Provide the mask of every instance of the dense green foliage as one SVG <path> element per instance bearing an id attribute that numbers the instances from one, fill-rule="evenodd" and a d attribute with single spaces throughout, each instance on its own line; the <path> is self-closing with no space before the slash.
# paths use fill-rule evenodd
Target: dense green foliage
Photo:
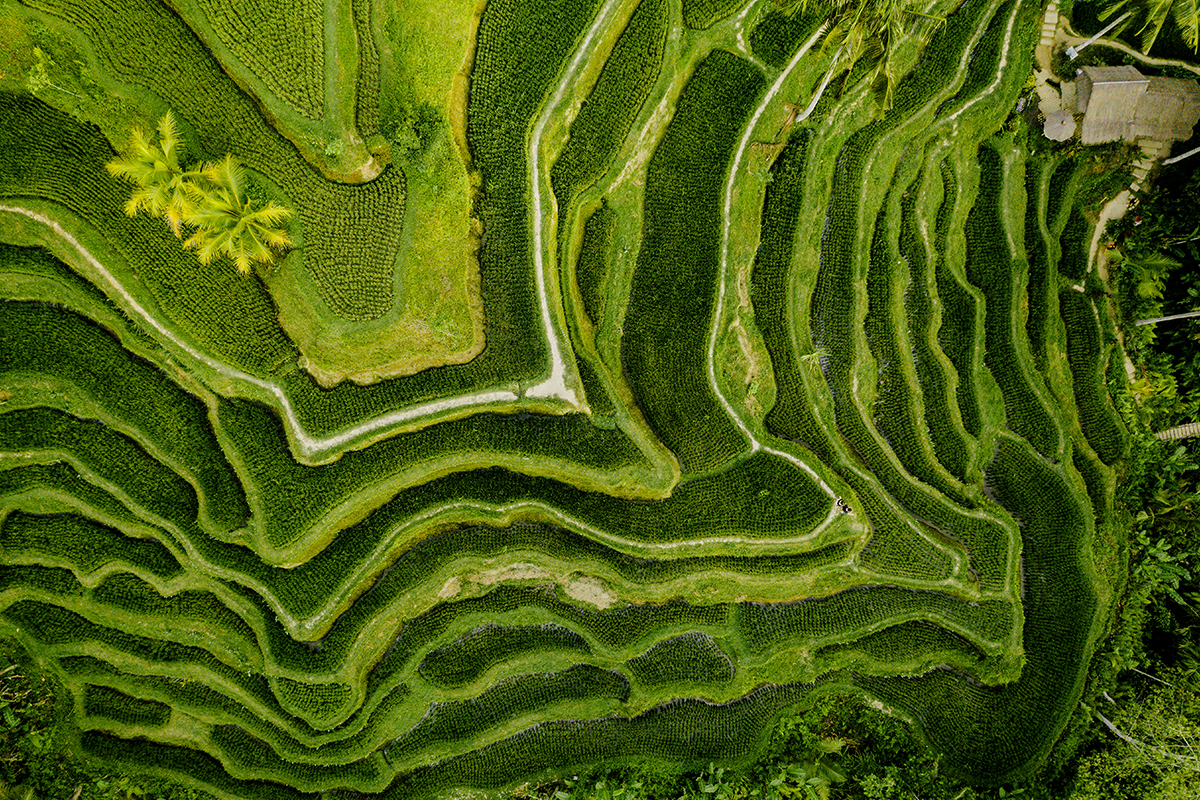
<path id="1" fill-rule="evenodd" d="M 233 8 L 229 4 L 207 0 L 181 0 L 180 5 L 195 3 L 220 42 L 273 92 L 291 104 L 301 113 L 310 118 L 319 118 L 323 114 L 325 71 L 324 17 L 321 4 L 308 0 L 296 0 Z"/>
<path id="2" fill-rule="evenodd" d="M 621 359 L 633 385 L 636 399 L 667 446 L 680 457 L 685 472 L 707 472 L 745 448 L 745 440 L 719 406 L 705 378 L 706 345 L 714 300 L 711 287 L 717 278 L 721 231 L 720 204 L 722 180 L 741 125 L 763 80 L 747 62 L 719 50 L 702 62 L 679 100 L 675 115 L 648 168 L 645 230 L 631 292 Z"/>
<path id="3" fill-rule="evenodd" d="M 668 8 L 666 0 L 642 0 L 613 49 L 591 92 L 571 125 L 567 145 L 552 167 L 551 178 L 558 200 L 561 218 L 565 219 L 574 196 L 580 189 L 594 183 L 611 164 L 622 141 L 628 134 L 638 113 L 658 77 L 667 36 Z"/>
<path id="4" fill-rule="evenodd" d="M 461 65 L 447 122 L 423 109 L 380 108 L 379 90 L 416 18 L 377 38 L 380 11 L 364 0 L 318 11 L 298 2 L 242 15 L 220 0 L 28 0 L 86 50 L 101 92 L 131 91 L 149 119 L 175 108 L 179 135 L 144 148 L 166 188 L 150 212 L 191 219 L 169 189 L 185 163 L 234 152 L 256 178 L 247 190 L 231 167 L 205 177 L 232 207 L 295 206 L 295 250 L 261 281 L 187 259 L 161 223 L 123 214 L 127 189 L 105 172 L 114 148 L 83 106 L 6 90 L 1 95 L 0 223 L 0 632 L 25 674 L 61 683 L 54 715 L 17 704 L 3 722 L 26 737 L 4 783 L 69 798 L 54 770 L 65 752 L 92 765 L 67 780 L 100 798 L 105 771 L 169 778 L 159 795 L 271 800 L 554 792 L 557 799 L 627 797 L 992 797 L 1015 782 L 1059 781 L 1068 761 L 1083 787 L 1107 768 L 1078 745 L 1113 670 L 1134 663 L 1137 620 L 1112 623 L 1123 595 L 1175 637 L 1194 586 L 1191 455 L 1154 450 L 1120 389 L 1119 349 L 1086 248 L 1095 198 L 1107 191 L 1080 159 L 1036 147 L 1008 111 L 1024 88 L 1041 8 L 1028 0 L 970 0 L 929 8 L 945 25 L 919 25 L 902 6 L 869 5 L 869 26 L 842 5 L 791 17 L 763 3 L 644 0 L 493 0 L 482 7 L 472 42 L 442 43 Z M 317 333 L 374 335 L 397 306 L 442 289 L 406 284 L 405 181 L 419 179 L 421 138 L 433 128 L 458 144 L 474 180 L 468 236 L 477 261 L 487 346 L 473 361 L 364 385 L 322 386 L 278 322 L 279 275 L 289 274 L 337 317 L 364 324 Z M 275 102 L 325 121 L 348 92 L 356 101 L 343 140 L 393 137 L 395 163 L 366 183 L 334 183 Z M 836 33 L 804 55 L 795 50 L 827 19 Z M 264 20 L 303 20 L 286 45 Z"/>
<path id="5" fill-rule="evenodd" d="M 116 80 L 148 87 L 194 131 L 202 153 L 211 157 L 232 152 L 250 169 L 267 176 L 291 200 L 286 205 L 296 208 L 305 235 L 304 267 L 309 270 L 319 293 L 335 314 L 351 319 L 377 318 L 393 303 L 393 264 L 400 242 L 405 176 L 392 169 L 373 182 L 360 186 L 334 184 L 319 178 L 290 142 L 273 129 L 253 102 L 207 53 L 202 43 L 170 10 L 151 0 L 132 0 L 104 5 L 82 1 L 34 0 L 30 5 L 80 28 L 106 72 Z M 53 126 L 57 138 L 86 141 L 95 135 L 73 122 Z M 54 170 L 79 170 L 79 177 L 66 185 L 73 189 L 86 179 L 86 161 L 54 159 Z M 186 292 L 181 299 L 159 291 L 155 296 L 172 312 L 197 294 Z M 112 241 L 119 239 L 110 224 L 97 226 Z M 11 116 L 26 125 L 37 118 L 25 113 Z M 252 338 L 242 346 L 254 348 Z"/>
<path id="6" fill-rule="evenodd" d="M 728 16 L 745 4 L 746 0 L 683 0 L 683 22 L 690 28 L 703 29 Z"/>
<path id="7" fill-rule="evenodd" d="M 1200 223 L 1197 201 L 1200 197 L 1200 171 L 1194 161 L 1186 161 L 1163 172 L 1122 221 L 1117 240 L 1120 247 L 1110 264 L 1127 349 L 1139 367 L 1132 389 L 1150 414 L 1149 422 L 1156 430 L 1196 420 L 1200 401 L 1200 322 L 1193 318 L 1150 325 L 1136 325 L 1136 321 L 1189 312 L 1200 308 L 1200 247 L 1196 238 Z"/>
<path id="8" fill-rule="evenodd" d="M 249 273 L 252 263 L 273 264 L 280 250 L 292 244 L 287 232 L 279 226 L 294 213 L 271 200 L 256 209 L 247 195 L 249 188 L 244 171 L 230 154 L 219 162 L 184 168 L 179 159 L 180 139 L 173 115 L 169 111 L 158 123 L 158 142 L 149 142 L 140 130 L 135 129 L 131 136 L 130 153 L 105 165 L 111 174 L 134 182 L 136 187 L 125 208 L 129 217 L 144 209 L 151 217 L 163 216 L 178 238 L 184 225 L 196 229 L 182 245 L 187 249 L 195 249 L 201 264 L 210 263 L 219 256 L 229 256 L 241 274 Z"/>

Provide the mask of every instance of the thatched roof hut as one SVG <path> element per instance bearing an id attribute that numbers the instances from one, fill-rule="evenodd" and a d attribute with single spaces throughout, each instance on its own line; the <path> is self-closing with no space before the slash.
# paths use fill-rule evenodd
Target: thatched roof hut
<path id="1" fill-rule="evenodd" d="M 1086 145 L 1120 140 L 1133 141 L 1140 138 L 1168 141 L 1189 139 L 1195 124 L 1200 118 L 1200 88 L 1195 81 L 1160 77 L 1148 78 L 1133 67 L 1128 65 L 1116 67 L 1082 67 L 1076 84 L 1078 109 L 1084 116 L 1081 134 L 1081 142 Z"/>
<path id="2" fill-rule="evenodd" d="M 1151 77 L 1146 91 L 1138 105 L 1133 124 L 1133 134 L 1136 139 L 1142 137 L 1165 141 L 1185 141 L 1191 138 L 1193 127 L 1200 118 L 1200 88 L 1195 81 L 1161 77 Z"/>
<path id="3" fill-rule="evenodd" d="M 1081 134 L 1081 142 L 1086 145 L 1119 140 L 1132 140 L 1132 123 L 1137 111 L 1138 104 L 1150 81 L 1132 66 L 1113 67 L 1083 67 L 1077 81 L 1077 109 L 1085 114 Z"/>

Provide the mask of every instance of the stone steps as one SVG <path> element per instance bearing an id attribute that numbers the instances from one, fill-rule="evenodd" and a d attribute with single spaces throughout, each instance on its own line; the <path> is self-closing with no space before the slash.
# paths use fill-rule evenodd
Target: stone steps
<path id="1" fill-rule="evenodd" d="M 1042 23 L 1040 44 L 1048 46 L 1052 44 L 1056 33 L 1059 21 L 1059 16 L 1057 3 L 1051 2 L 1047 8 Z"/>
<path id="2" fill-rule="evenodd" d="M 1157 432 L 1156 435 L 1160 440 L 1174 440 L 1193 437 L 1194 436 L 1200 436 L 1200 423 L 1189 423 L 1183 425 Z"/>

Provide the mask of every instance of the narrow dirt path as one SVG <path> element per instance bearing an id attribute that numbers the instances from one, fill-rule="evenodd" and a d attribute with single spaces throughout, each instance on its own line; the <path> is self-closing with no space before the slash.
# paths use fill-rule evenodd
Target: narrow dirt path
<path id="1" fill-rule="evenodd" d="M 734 192 L 737 176 L 742 167 L 749 144 L 760 119 L 796 66 L 819 40 L 825 29 L 821 28 L 802 45 L 762 98 L 745 128 L 729 170 L 723 194 L 722 226 L 717 297 L 714 313 L 714 321 L 709 334 L 707 361 L 708 383 L 723 408 L 750 443 L 753 451 L 758 451 L 762 446 L 721 391 L 716 376 L 716 346 L 725 307 L 730 257 L 730 231 Z M 832 491 L 821 480 L 821 486 L 828 492 Z M 819 479 L 815 474 L 808 470 L 813 477 Z"/>
<path id="2" fill-rule="evenodd" d="M 142 320 L 160 336 L 191 358 L 225 378 L 266 391 L 276 400 L 278 409 L 300 454 L 307 459 L 319 458 L 337 451 L 358 438 L 433 416 L 455 411 L 484 410 L 495 403 L 512 403 L 520 399 L 516 393 L 504 390 L 481 391 L 411 406 L 381 415 L 329 436 L 313 436 L 302 425 L 289 398 L 280 385 L 254 376 L 215 360 L 191 345 L 162 323 L 130 293 L 103 264 L 58 222 L 36 211 L 17 205 L 0 205 L 0 212 L 19 214 L 46 227 L 78 254 L 105 285 L 109 293 L 118 297 L 127 309 Z M 540 178 L 544 170 L 540 157 L 540 147 L 547 125 L 564 99 L 571 84 L 593 52 L 595 40 L 625 0 L 607 0 L 596 17 L 535 126 L 528 150 L 533 201 L 534 260 L 540 313 L 550 352 L 550 377 L 523 392 L 524 397 L 560 399 L 577 407 L 581 401 L 569 385 L 562 338 L 557 334 L 551 311 L 544 257 L 544 205 Z"/>
<path id="3" fill-rule="evenodd" d="M 1148 56 L 1118 40 L 1103 38 L 1093 41 L 1092 46 L 1099 45 L 1112 48 L 1131 56 L 1144 64 L 1157 67 L 1169 66 L 1183 68 L 1200 75 L 1200 66 L 1188 62 L 1171 59 L 1165 59 Z M 1090 38 L 1081 36 L 1070 27 L 1069 23 L 1064 20 L 1061 24 L 1055 42 L 1060 42 L 1073 47 L 1086 41 Z"/>
<path id="4" fill-rule="evenodd" d="M 717 299 L 714 311 L 714 320 L 709 334 L 707 360 L 707 379 L 710 387 L 723 409 L 750 443 L 752 453 L 762 450 L 785 460 L 811 477 L 832 501 L 838 494 L 806 463 L 787 452 L 763 445 L 755 436 L 721 390 L 717 380 L 715 363 L 718 337 L 724 314 L 729 273 L 730 249 L 730 230 L 735 184 L 752 137 L 759 121 L 796 67 L 820 39 L 825 30 L 823 26 L 815 32 L 798 50 L 764 95 L 745 128 L 730 166 L 723 193 L 722 224 Z M 836 503 L 831 502 L 830 509 L 826 517 L 809 536 L 815 535 L 833 523 L 842 513 Z"/>
<path id="5" fill-rule="evenodd" d="M 1107 251 L 1099 246 L 1109 222 L 1123 218 L 1134 190 L 1140 189 L 1141 179 L 1135 181 L 1132 187 L 1121 191 L 1104 206 L 1099 215 L 1089 247 L 1087 262 L 1090 268 L 1094 266 L 1103 283 L 1108 284 Z M 1068 20 L 1057 15 L 1056 4 L 1050 4 L 1055 10 L 1056 25 L 1053 38 L 1049 45 L 1038 49 L 1039 69 L 1036 74 L 1039 84 L 1039 93 L 1046 87 L 1046 80 L 1050 75 L 1049 59 L 1059 43 L 1074 47 L 1089 39 L 1081 36 L 1071 28 Z M 1170 66 L 1183 67 L 1200 75 L 1200 66 L 1179 61 L 1149 57 L 1117 40 L 1101 38 L 1092 43 L 1115 49 L 1131 56 L 1140 62 L 1155 67 Z M 1124 349 L 1124 338 L 1114 303 L 1108 302 L 1108 312 L 1117 330 L 1127 379 L 1132 382 L 1137 379 L 1135 366 Z M 1044 18 L 1049 20 L 1050 12 L 1049 7 Z"/>
<path id="6" fill-rule="evenodd" d="M 543 109 L 530 136 L 527 156 L 532 198 L 533 252 L 540 311 L 550 352 L 551 372 L 545 381 L 524 391 L 526 397 L 552 397 L 563 400 L 578 407 L 581 403 L 574 390 L 567 385 L 566 363 L 563 355 L 564 345 L 554 324 L 547 284 L 545 262 L 548 254 L 551 263 L 556 263 L 555 252 L 547 254 L 544 231 L 546 225 L 557 225 L 557 213 L 545 214 L 542 187 L 543 176 L 548 183 L 550 165 L 546 165 L 544 177 L 540 150 L 547 125 L 556 117 L 570 87 L 593 54 L 596 40 L 626 0 L 607 0 L 597 14 L 559 82 L 552 98 Z"/>
<path id="7" fill-rule="evenodd" d="M 223 377 L 267 391 L 276 399 L 279 411 L 301 453 L 308 459 L 323 456 L 365 435 L 456 409 L 482 409 L 491 404 L 517 401 L 519 396 L 509 391 L 483 391 L 416 405 L 378 416 L 358 425 L 326 437 L 311 436 L 302 426 L 287 395 L 278 384 L 250 375 L 211 358 L 174 333 L 138 302 L 111 272 L 69 232 L 56 221 L 40 213 L 20 206 L 0 205 L 0 211 L 21 215 L 46 227 L 87 262 L 94 275 L 106 284 L 107 293 L 118 297 L 125 308 L 179 350 Z"/>

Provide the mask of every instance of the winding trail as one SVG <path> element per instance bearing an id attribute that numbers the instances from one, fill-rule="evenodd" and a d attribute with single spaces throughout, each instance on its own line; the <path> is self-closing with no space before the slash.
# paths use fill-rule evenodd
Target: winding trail
<path id="1" fill-rule="evenodd" d="M 482 391 L 415 405 L 384 414 L 326 437 L 312 436 L 303 427 L 286 392 L 278 384 L 256 377 L 209 357 L 175 333 L 132 296 L 122 283 L 77 239 L 56 220 L 37 211 L 17 205 L 0 205 L 0 213 L 18 214 L 44 226 L 79 255 L 121 304 L 172 346 L 223 377 L 263 390 L 273 396 L 297 446 L 306 457 L 326 455 L 365 435 L 433 415 L 456 410 L 482 410 L 493 404 L 518 402 L 519 394 L 504 390 Z M 553 397 L 578 405 L 577 395 L 568 385 L 563 343 L 555 333 L 546 279 L 546 225 L 555 223 L 552 197 L 548 215 L 541 180 L 548 180 L 540 153 L 545 133 L 587 60 L 594 52 L 598 38 L 626 0 L 606 0 L 574 53 L 551 98 L 538 117 L 529 140 L 528 153 L 532 201 L 534 261 L 541 316 L 546 329 L 551 361 L 551 376 L 522 393 L 528 397 Z M 815 46 L 826 30 L 823 25 L 801 46 L 761 99 L 743 132 L 724 186 L 719 284 L 714 319 L 708 338 L 707 380 L 719 403 L 748 441 L 753 453 L 761 450 L 781 458 L 809 475 L 832 500 L 837 493 L 811 466 L 791 453 L 761 443 L 719 388 L 715 367 L 717 337 L 725 310 L 731 246 L 730 231 L 735 185 L 757 124 L 804 56 Z M 834 503 L 820 525 L 800 536 L 763 541 L 741 536 L 718 536 L 663 543 L 641 542 L 596 529 L 540 503 L 521 503 L 499 506 L 470 503 L 455 503 L 428 510 L 422 517 L 463 509 L 508 513 L 527 507 L 556 518 L 563 525 L 619 551 L 647 556 L 731 544 L 753 548 L 759 545 L 805 547 L 843 515 Z"/>
<path id="2" fill-rule="evenodd" d="M 546 380 L 524 391 L 526 397 L 554 397 L 580 407 L 580 400 L 566 382 L 566 364 L 563 357 L 563 346 L 555 329 L 545 278 L 546 245 L 544 231 L 546 224 L 556 225 L 557 214 L 551 199 L 552 214 L 543 214 L 541 146 L 547 125 L 554 118 L 582 67 L 593 53 L 595 39 L 606 27 L 624 0 L 607 0 L 596 16 L 557 85 L 555 93 L 540 114 L 529 140 L 528 159 L 532 198 L 533 254 L 540 309 L 547 342 L 550 350 L 551 374 Z M 549 261 L 556 262 L 553 251 Z"/>
<path id="3" fill-rule="evenodd" d="M 340 449 L 358 437 L 425 417 L 459 409 L 482 408 L 492 404 L 516 402 L 519 398 L 514 392 L 500 390 L 478 392 L 411 406 L 375 417 L 358 425 L 326 437 L 314 437 L 305 431 L 287 395 L 280 386 L 214 360 L 188 343 L 173 332 L 136 300 L 124 286 L 103 264 L 57 221 L 35 211 L 20 206 L 0 205 L 0 213 L 19 214 L 46 227 L 78 253 L 107 287 L 107 293 L 119 297 L 123 306 L 175 347 L 215 372 L 229 379 L 248 384 L 268 392 L 277 400 L 280 413 L 300 451 L 306 457 L 318 457 Z"/>
<path id="4" fill-rule="evenodd" d="M 788 453 L 762 444 L 748 427 L 722 392 L 717 381 L 715 367 L 717 340 L 724 313 L 730 256 L 730 227 L 735 183 L 751 139 L 760 119 L 796 66 L 825 33 L 823 25 L 802 45 L 762 98 L 744 131 L 730 167 L 724 190 L 718 290 L 714 319 L 709 336 L 707 360 L 708 383 L 723 409 L 750 443 L 752 452 L 762 450 L 784 459 L 809 475 L 832 500 L 837 493 L 808 464 Z M 824 521 L 814 530 L 814 534 L 831 524 L 841 512 L 835 502 Z"/>
<path id="5" fill-rule="evenodd" d="M 724 195 L 722 240 L 720 251 L 720 281 L 714 323 L 710 331 L 707 365 L 709 384 L 723 408 L 750 442 L 752 451 L 762 450 L 780 456 L 812 476 L 830 496 L 835 496 L 828 485 L 806 464 L 790 454 L 762 444 L 750 430 L 721 391 L 716 378 L 715 365 L 717 339 L 724 316 L 726 285 L 731 257 L 730 230 L 731 225 L 735 182 L 753 134 L 759 120 L 799 62 L 817 42 L 825 31 L 823 25 L 804 43 L 765 94 L 744 131 L 727 178 Z M 1008 18 L 1005 33 L 1005 45 L 997 73 L 991 87 L 998 85 L 1004 74 L 1008 46 L 1013 34 L 1017 15 L 1014 11 Z M 939 120 L 940 125 L 949 127 L 951 136 L 964 113 L 985 97 L 986 93 L 975 98 L 944 120 Z M 964 554 L 956 551 L 947 552 L 952 561 L 956 575 L 964 565 Z M 962 513 L 969 517 L 991 520 L 991 516 L 981 511 L 962 509 Z M 929 538 L 904 515 L 906 522 L 919 537 Z M 960 71 L 964 69 L 970 55 L 969 51 L 962 56 Z M 823 526 L 839 513 L 835 505 Z M 803 116 L 809 115 L 816 104 L 811 101 Z M 829 76 L 818 91 L 818 98 Z M 890 505 L 896 507 L 886 492 Z M 852 468 L 860 476 L 862 471 Z"/>
<path id="6" fill-rule="evenodd" d="M 17 205 L 0 205 L 0 213 L 18 214 L 44 226 L 82 257 L 107 288 L 108 294 L 117 296 L 128 310 L 176 348 L 225 378 L 250 385 L 267 392 L 277 401 L 279 411 L 297 448 L 305 458 L 314 459 L 339 451 L 356 439 L 431 416 L 457 411 L 482 411 L 493 404 L 518 402 L 520 395 L 508 390 L 480 391 L 410 406 L 378 416 L 329 436 L 312 436 L 302 425 L 286 392 L 277 384 L 254 376 L 213 359 L 191 345 L 161 322 L 128 291 L 122 284 L 94 255 L 57 221 L 34 210 Z M 535 278 L 538 294 L 540 314 L 550 352 L 550 375 L 544 381 L 526 389 L 521 397 L 560 399 L 578 408 L 582 402 L 567 384 L 567 365 L 562 342 L 555 328 L 546 281 L 543 226 L 554 222 L 543 217 L 540 149 L 546 127 L 563 101 L 571 84 L 593 52 L 595 39 L 611 20 L 623 0 L 607 0 L 596 17 L 563 75 L 551 100 L 542 111 L 530 138 L 528 151 L 532 197 Z"/>
<path id="7" fill-rule="evenodd" d="M 1159 67 L 1168 66 L 1186 69 L 1200 76 L 1200 65 L 1178 60 L 1149 56 L 1127 45 L 1118 39 L 1104 38 L 1098 38 L 1091 44 L 1108 47 L 1119 51 L 1149 65 Z M 1071 26 L 1068 20 L 1064 19 L 1060 21 L 1061 32 L 1056 40 L 1072 46 L 1087 42 L 1089 37 L 1081 36 Z"/>
<path id="8" fill-rule="evenodd" d="M 738 51 L 741 55 L 760 69 L 768 73 L 772 70 L 755 55 L 751 46 L 746 39 L 747 26 L 744 19 L 752 13 L 757 12 L 763 4 L 762 0 L 750 0 L 735 17 L 726 20 L 726 24 L 731 24 L 736 32 L 735 37 Z"/>

